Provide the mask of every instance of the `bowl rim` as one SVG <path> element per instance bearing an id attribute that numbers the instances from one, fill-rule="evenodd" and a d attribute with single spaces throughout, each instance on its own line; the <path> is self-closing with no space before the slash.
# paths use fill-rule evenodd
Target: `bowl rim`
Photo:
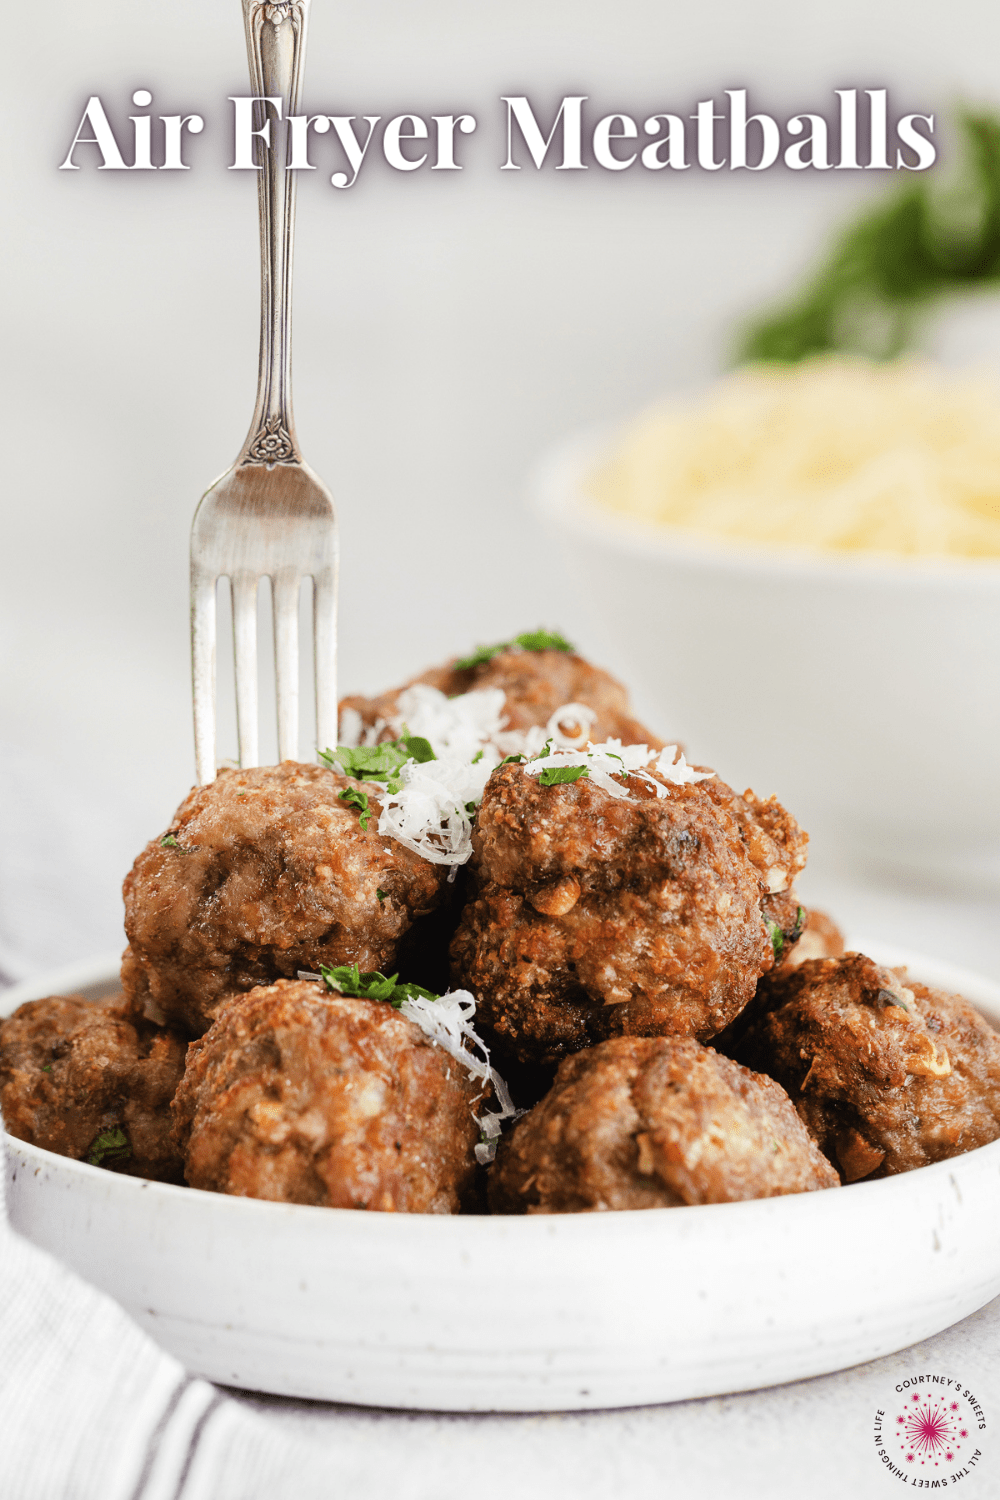
<path id="1" fill-rule="evenodd" d="M 528 504 L 555 531 L 570 529 L 579 538 L 633 556 L 666 561 L 695 570 L 713 569 L 739 574 L 805 578 L 863 587 L 875 584 L 921 589 L 933 584 L 948 592 L 975 590 L 991 595 L 1000 591 L 1000 559 L 912 556 L 879 551 L 835 553 L 800 545 L 780 549 L 753 540 L 733 541 L 606 510 L 586 495 L 584 481 L 626 425 L 622 421 L 595 424 L 565 437 L 539 455 L 528 477 Z"/>
<path id="2" fill-rule="evenodd" d="M 200 1202 L 210 1213 L 258 1214 L 261 1225 L 282 1220 L 314 1225 L 365 1222 L 376 1227 L 365 1233 L 393 1235 L 414 1224 L 426 1226 L 418 1232 L 457 1237 L 503 1233 L 531 1237 L 539 1235 L 586 1236 L 594 1223 L 632 1225 L 626 1233 L 660 1224 L 659 1233 L 683 1234 L 726 1210 L 732 1228 L 738 1227 L 734 1211 L 741 1211 L 744 1227 L 753 1217 L 827 1212 L 816 1205 L 833 1201 L 826 1192 L 809 1192 L 728 1203 L 692 1205 L 671 1208 L 622 1210 L 601 1214 L 475 1215 L 383 1214 L 240 1197 L 116 1173 L 50 1151 L 3 1132 L 9 1174 L 16 1154 L 33 1165 L 36 1175 L 43 1170 L 58 1172 L 117 1194 L 149 1193 L 193 1207 Z M 1000 985 L 968 969 L 900 947 L 853 935 L 849 950 L 866 952 L 885 965 L 907 964 L 932 986 L 964 994 L 993 1026 L 1000 1026 Z M 107 993 L 118 975 L 118 953 L 101 955 L 40 974 L 0 992 L 0 1019 L 7 1016 L 22 1003 L 54 993 L 54 982 L 94 1000 Z M 982 1153 L 991 1153 L 1000 1169 L 1000 1138 L 967 1152 L 915 1170 L 920 1174 L 953 1172 L 962 1161 L 988 1162 Z M 846 1185 L 851 1192 L 881 1193 L 888 1207 L 894 1194 L 908 1191 L 914 1172 Z"/>

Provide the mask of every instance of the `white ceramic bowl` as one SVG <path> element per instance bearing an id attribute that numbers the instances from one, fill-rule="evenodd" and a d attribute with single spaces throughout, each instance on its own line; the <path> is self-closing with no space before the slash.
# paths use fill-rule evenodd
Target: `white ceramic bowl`
<path id="1" fill-rule="evenodd" d="M 716 767 L 731 784 L 777 795 L 810 832 L 819 855 L 843 864 L 916 869 L 935 880 L 958 879 L 1000 887 L 1000 564 L 932 563 L 877 556 L 831 556 L 694 540 L 677 530 L 612 515 L 587 499 L 585 481 L 614 438 L 605 429 L 580 436 L 553 451 L 534 475 L 533 496 L 627 667 L 646 691 L 659 715 L 656 727 L 685 741 L 690 759 Z"/>
<path id="2" fill-rule="evenodd" d="M 499 1218 L 403 1216 L 274 1204 L 213 1194 L 116 1175 L 7 1138 L 8 1200 L 14 1226 L 107 1293 L 192 1371 L 234 1386 L 296 1396 L 392 1407 L 469 1411 L 585 1409 L 655 1403 L 756 1388 L 837 1370 L 908 1346 L 958 1321 L 1000 1293 L 1000 1142 L 910 1174 L 830 1191 L 738 1204 L 601 1214 Z M 115 987 L 117 959 L 54 973 L 2 996 L 0 1012 L 43 994 L 84 990 L 95 998 Z M 912 974 L 967 995 L 1000 1023 L 1000 989 L 959 969 L 908 956 Z M 893 964 L 908 957 L 865 941 L 864 951 Z"/>

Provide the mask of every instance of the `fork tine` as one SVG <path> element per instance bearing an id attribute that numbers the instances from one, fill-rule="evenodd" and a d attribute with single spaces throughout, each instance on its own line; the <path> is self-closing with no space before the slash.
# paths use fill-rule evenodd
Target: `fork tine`
<path id="1" fill-rule="evenodd" d="M 290 567 L 275 573 L 273 580 L 273 605 L 278 732 L 278 761 L 295 760 L 298 754 L 299 681 L 298 614 L 300 576 Z"/>
<path id="2" fill-rule="evenodd" d="M 255 575 L 243 571 L 232 578 L 232 609 L 239 764 L 242 768 L 255 767 L 259 764 L 258 739 L 257 601 L 258 583 Z"/>
<path id="3" fill-rule="evenodd" d="M 215 760 L 216 592 L 216 577 L 193 561 L 191 572 L 191 614 L 193 699 L 195 730 L 196 772 L 199 785 L 214 781 L 216 771 Z"/>
<path id="4" fill-rule="evenodd" d="M 314 667 L 316 707 L 316 750 L 336 747 L 339 737 L 337 686 L 337 600 L 336 579 L 331 569 L 314 575 L 313 591 Z"/>

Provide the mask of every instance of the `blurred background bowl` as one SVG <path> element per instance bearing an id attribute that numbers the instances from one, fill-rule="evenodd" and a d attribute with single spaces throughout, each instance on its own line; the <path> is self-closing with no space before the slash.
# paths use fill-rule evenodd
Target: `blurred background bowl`
<path id="1" fill-rule="evenodd" d="M 1000 689 L 1000 563 L 896 559 L 879 555 L 833 556 L 693 539 L 685 532 L 603 511 L 586 494 L 585 483 L 616 436 L 606 428 L 590 430 L 550 451 L 535 471 L 531 494 L 536 508 L 563 547 L 568 563 L 656 716 L 656 727 L 683 740 L 690 760 L 713 766 L 731 784 L 777 795 L 811 833 L 810 865 L 825 870 L 884 877 L 888 873 L 925 884 L 1000 890 Z"/>

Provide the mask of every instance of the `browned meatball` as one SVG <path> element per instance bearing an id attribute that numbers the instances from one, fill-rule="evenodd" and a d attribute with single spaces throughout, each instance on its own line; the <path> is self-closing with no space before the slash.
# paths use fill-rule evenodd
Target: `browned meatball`
<path id="1" fill-rule="evenodd" d="M 184 1070 L 186 1043 L 177 1035 L 148 1021 L 120 1003 L 93 1003 L 75 995 L 27 1002 L 0 1026 L 0 1107 L 7 1130 L 16 1137 L 57 1153 L 133 1175 L 181 1183 L 182 1160 L 171 1136 L 170 1102 Z"/>
<path id="2" fill-rule="evenodd" d="M 902 1172 L 967 1151 L 1000 1136 L 1000 1037 L 964 999 L 934 991 L 855 952 L 837 958 L 812 960 L 761 985 L 760 1010 L 735 1051 L 741 1061 L 774 1077 L 787 1089 L 807 1127 L 847 1182 Z"/>
<path id="3" fill-rule="evenodd" d="M 137 859 L 124 885 L 126 931 L 131 946 L 123 962 L 122 985 L 141 1007 L 150 999 L 166 1017 L 179 1021 L 194 1034 L 204 1032 L 222 998 L 306 969 L 357 962 L 362 970 L 390 970 L 401 938 L 415 919 L 438 905 L 448 874 L 377 831 L 380 805 L 373 783 L 360 784 L 318 766 L 286 762 L 278 766 L 221 771 L 214 783 L 194 789 L 178 810 L 165 837 L 154 839 Z M 359 809 L 339 799 L 345 788 L 358 788 L 367 797 L 372 813 L 363 829 Z"/>
<path id="4" fill-rule="evenodd" d="M 453 973 L 479 1000 L 478 1019 L 491 1029 L 498 1048 L 525 1063 L 544 1063 L 614 1035 L 691 1035 L 705 1041 L 725 1026 L 751 998 L 758 978 L 773 966 L 776 935 L 794 941 L 800 908 L 790 885 L 804 863 L 806 836 L 776 802 L 738 796 L 718 778 L 681 786 L 670 785 L 664 798 L 635 776 L 628 778 L 629 798 L 617 799 L 588 779 L 546 787 L 515 763 L 497 768 L 488 783 L 473 833 L 472 879 L 478 883 L 452 944 Z"/>
<path id="5" fill-rule="evenodd" d="M 474 1147 L 480 1133 L 472 1114 L 482 1091 L 459 1064 L 387 1003 L 335 996 L 311 981 L 281 981 L 233 998 L 222 1005 L 210 1030 L 190 1047 L 189 1064 L 173 1105 L 189 1185 L 207 1190 L 284 1202 L 401 1212 L 454 1213 L 475 1175 Z"/>
<path id="6" fill-rule="evenodd" d="M 489 1181 L 490 1206 L 499 1213 L 579 1212 L 612 1209 L 638 1209 L 747 1200 L 839 1186 L 837 1175 L 813 1143 L 780 1086 L 685 1037 L 626 1038 L 613 1039 L 561 1062 L 552 1091 L 517 1126 L 501 1147 Z"/>
<path id="7" fill-rule="evenodd" d="M 458 670 L 453 662 L 430 669 L 397 688 L 370 699 L 359 696 L 344 698 L 340 706 L 355 709 L 369 728 L 396 715 L 399 694 L 416 683 L 425 683 L 451 696 L 477 690 L 501 688 L 506 695 L 506 730 L 523 730 L 535 725 L 546 725 L 555 710 L 569 703 L 582 703 L 597 712 L 597 719 L 586 733 L 596 744 L 613 737 L 627 744 L 644 743 L 659 749 L 665 743 L 633 717 L 626 688 L 612 676 L 574 653 L 555 650 L 533 651 L 507 650 L 471 668 Z"/>

